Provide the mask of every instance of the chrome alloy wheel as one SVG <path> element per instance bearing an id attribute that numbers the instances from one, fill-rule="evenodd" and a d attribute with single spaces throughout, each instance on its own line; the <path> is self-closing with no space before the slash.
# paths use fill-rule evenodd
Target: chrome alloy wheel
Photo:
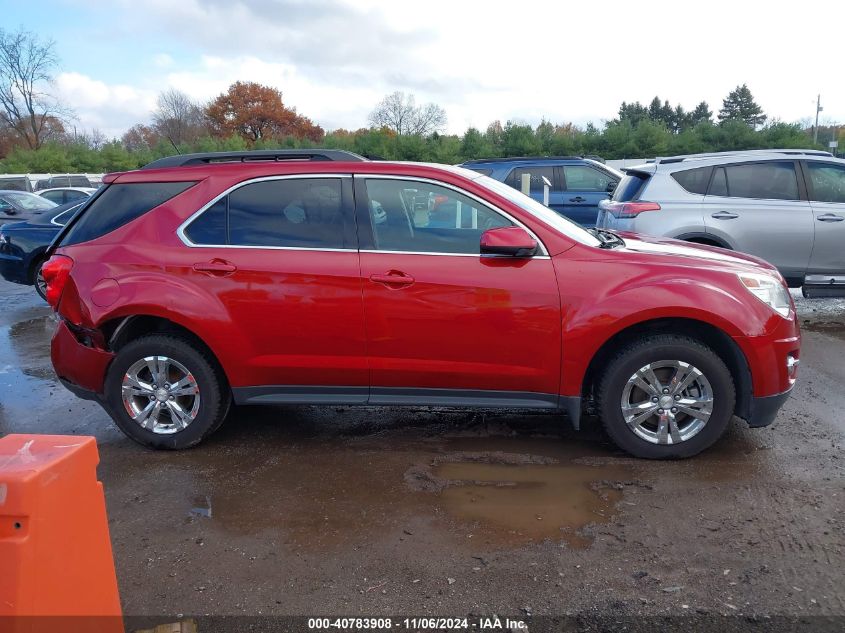
<path id="1" fill-rule="evenodd" d="M 41 296 L 46 298 L 47 285 L 42 273 L 40 265 L 35 275 L 35 284 L 38 292 Z"/>
<path id="2" fill-rule="evenodd" d="M 122 382 L 122 398 L 125 409 L 129 416 L 143 428 L 158 434 L 172 434 L 183 430 L 196 418 L 200 405 L 200 396 L 198 384 L 192 373 L 180 363 L 165 356 L 148 356 L 136 362 L 127 369 Z"/>
<path id="3" fill-rule="evenodd" d="M 621 401 L 622 414 L 627 425 L 638 437 L 653 444 L 672 445 L 689 440 L 705 427 L 713 411 L 713 392 L 709 381 L 699 369 L 685 362 L 674 360 L 664 360 L 645 365 L 630 377 L 623 390 Z"/>

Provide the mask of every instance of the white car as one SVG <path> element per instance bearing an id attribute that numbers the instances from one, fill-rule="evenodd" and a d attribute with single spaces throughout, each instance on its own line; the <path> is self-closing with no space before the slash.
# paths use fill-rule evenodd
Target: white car
<path id="1" fill-rule="evenodd" d="M 59 205 L 67 203 L 77 199 L 90 197 L 96 190 L 96 188 L 88 187 L 60 187 L 56 188 L 50 188 L 38 191 L 36 194 Z"/>

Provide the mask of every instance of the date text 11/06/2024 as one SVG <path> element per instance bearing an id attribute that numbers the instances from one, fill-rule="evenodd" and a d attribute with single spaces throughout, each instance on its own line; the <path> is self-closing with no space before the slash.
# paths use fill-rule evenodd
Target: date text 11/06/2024
<path id="1" fill-rule="evenodd" d="M 308 618 L 308 630 L 389 630 L 394 628 L 413 631 L 418 630 L 458 630 L 465 629 L 488 630 L 527 630 L 527 623 L 522 620 L 492 616 L 482 617 L 472 620 L 466 617 L 452 618 L 435 617 L 387 618 Z"/>

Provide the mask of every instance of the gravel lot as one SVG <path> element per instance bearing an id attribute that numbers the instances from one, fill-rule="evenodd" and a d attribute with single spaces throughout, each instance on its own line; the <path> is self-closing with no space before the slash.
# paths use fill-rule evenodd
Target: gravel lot
<path id="1" fill-rule="evenodd" d="M 220 432 L 197 449 L 179 453 L 149 452 L 123 437 L 97 405 L 77 400 L 55 382 L 47 351 L 53 318 L 31 289 L 1 282 L 0 287 L 0 432 L 83 434 L 97 437 L 124 613 L 131 616 L 232 615 L 503 615 L 541 622 L 544 616 L 577 615 L 587 627 L 592 617 L 621 621 L 630 616 L 739 616 L 727 620 L 734 629 L 773 630 L 797 617 L 808 617 L 806 630 L 821 628 L 822 616 L 845 616 L 845 460 L 842 456 L 845 412 L 845 300 L 797 298 L 804 334 L 800 379 L 794 393 L 771 428 L 752 430 L 736 421 L 722 442 L 696 459 L 667 463 L 637 461 L 618 453 L 591 423 L 578 435 L 554 415 L 479 411 L 288 407 L 238 410 Z"/>

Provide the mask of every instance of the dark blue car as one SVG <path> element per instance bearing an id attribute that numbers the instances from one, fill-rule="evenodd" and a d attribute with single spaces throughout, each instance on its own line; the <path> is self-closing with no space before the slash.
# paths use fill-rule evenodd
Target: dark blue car
<path id="1" fill-rule="evenodd" d="M 29 220 L 7 223 L 0 226 L 0 275 L 8 281 L 28 285 L 34 285 L 40 296 L 44 297 L 45 287 L 40 271 L 46 249 L 59 231 L 86 200 L 75 200 L 29 216 Z"/>
<path id="2" fill-rule="evenodd" d="M 598 202 L 608 199 L 624 174 L 596 160 L 579 157 L 516 157 L 514 158 L 480 159 L 465 162 L 461 166 L 478 172 L 505 183 L 517 189 L 521 189 L 522 174 L 530 174 L 530 197 L 543 202 L 544 176 L 551 184 L 549 194 L 549 207 L 564 216 L 586 227 L 595 227 L 598 211 Z"/>

